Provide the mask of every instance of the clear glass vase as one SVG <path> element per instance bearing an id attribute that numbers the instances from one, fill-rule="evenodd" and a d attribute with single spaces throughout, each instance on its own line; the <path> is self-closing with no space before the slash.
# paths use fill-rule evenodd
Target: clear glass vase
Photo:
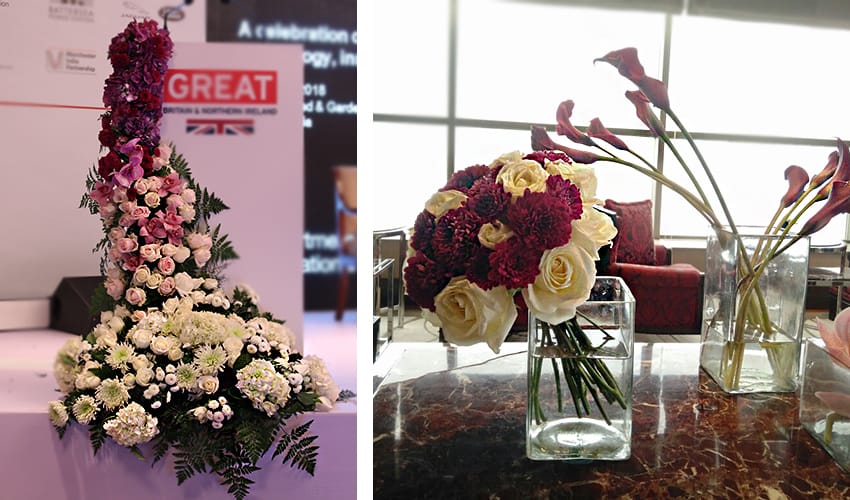
<path id="1" fill-rule="evenodd" d="M 782 242 L 779 235 L 763 235 L 763 228 L 739 227 L 740 240 L 727 230 L 720 230 L 710 235 L 707 241 L 701 345 L 701 366 L 726 393 L 793 392 L 797 389 L 801 341 L 805 311 L 805 299 L 809 253 L 809 239 L 804 237 L 765 263 L 763 257 L 780 248 L 792 238 L 789 234 Z"/>
<path id="2" fill-rule="evenodd" d="M 805 359 L 800 392 L 799 415 L 801 425 L 819 443 L 844 471 L 850 473 L 850 369 L 831 358 L 821 339 L 809 339 L 805 344 Z"/>
<path id="3" fill-rule="evenodd" d="M 631 456 L 633 351 L 634 343 L 634 298 L 622 279 L 615 277 L 598 277 L 589 301 L 580 306 L 574 319 L 559 325 L 545 323 L 529 313 L 528 356 L 528 400 L 526 426 L 527 457 L 534 460 L 625 460 Z"/>

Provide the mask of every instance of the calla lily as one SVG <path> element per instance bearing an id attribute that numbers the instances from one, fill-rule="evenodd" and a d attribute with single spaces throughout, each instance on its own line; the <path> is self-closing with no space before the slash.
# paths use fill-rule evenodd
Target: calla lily
<path id="1" fill-rule="evenodd" d="M 844 309 L 836 316 L 834 321 L 817 318 L 816 321 L 819 333 L 830 355 L 842 364 L 850 368 L 850 309 Z"/>
<path id="2" fill-rule="evenodd" d="M 790 165 L 785 171 L 785 179 L 789 181 L 789 185 L 788 190 L 782 199 L 783 208 L 787 208 L 797 201 L 805 189 L 805 187 L 809 180 L 808 174 L 802 167 L 795 165 Z"/>
<path id="3" fill-rule="evenodd" d="M 625 95 L 635 106 L 637 116 L 648 128 L 651 133 L 655 136 L 660 136 L 665 134 L 664 129 L 661 123 L 649 106 L 649 100 L 643 92 L 639 91 L 626 91 Z"/>
<path id="4" fill-rule="evenodd" d="M 818 187 L 831 178 L 836 171 L 838 164 L 839 154 L 837 150 L 830 153 L 827 164 L 821 172 L 811 178 L 810 185 L 813 188 Z"/>
<path id="5" fill-rule="evenodd" d="M 803 237 L 814 233 L 821 229 L 829 223 L 833 217 L 841 213 L 850 213 L 850 184 L 846 181 L 835 180 L 830 183 L 832 187 L 827 201 L 815 215 L 810 218 L 804 225 L 800 232 Z"/>
<path id="6" fill-rule="evenodd" d="M 842 140 L 838 139 L 837 143 L 838 151 L 838 164 L 835 175 L 832 179 L 835 181 L 850 181 L 850 150 Z"/>
<path id="7" fill-rule="evenodd" d="M 630 47 L 610 52 L 601 58 L 594 59 L 594 63 L 598 61 L 606 62 L 616 67 L 619 73 L 627 78 L 635 84 L 647 97 L 650 103 L 663 110 L 669 111 L 670 105 L 668 93 L 665 85 L 660 81 L 654 78 L 647 76 L 638 58 L 636 48 Z"/>
<path id="8" fill-rule="evenodd" d="M 570 120 L 574 104 L 573 100 L 566 100 L 559 105 L 556 113 L 557 125 L 556 131 L 558 135 L 562 135 L 567 137 L 573 142 L 590 146 L 595 146 L 594 141 L 571 124 Z"/>
<path id="9" fill-rule="evenodd" d="M 602 125 L 602 123 L 599 118 L 595 118 L 591 121 L 587 131 L 588 135 L 591 137 L 600 139 L 604 141 L 618 149 L 627 151 L 630 148 L 619 138 Z"/>
<path id="10" fill-rule="evenodd" d="M 564 152 L 569 158 L 577 163 L 586 164 L 590 164 L 600 159 L 599 155 L 589 152 L 567 147 L 554 142 L 543 127 L 532 126 L 532 147 L 535 151 L 554 150 L 558 150 Z"/>

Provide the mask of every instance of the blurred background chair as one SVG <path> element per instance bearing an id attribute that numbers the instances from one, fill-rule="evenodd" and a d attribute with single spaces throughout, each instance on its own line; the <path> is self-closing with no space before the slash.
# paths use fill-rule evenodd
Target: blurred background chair
<path id="1" fill-rule="evenodd" d="M 356 272 L 357 222 L 357 170 L 355 165 L 340 165 L 333 167 L 335 190 L 335 217 L 338 240 L 339 276 L 335 317 L 337 321 L 341 320 L 348 301 L 351 277 L 352 273 Z"/>
<path id="2" fill-rule="evenodd" d="M 828 302 L 829 319 L 831 319 L 850 302 L 850 276 L 847 269 L 847 241 L 834 244 L 824 245 L 810 245 L 810 266 L 808 270 L 807 289 L 807 308 L 820 308 L 813 305 L 819 297 L 825 295 Z M 812 260 L 822 256 L 837 260 L 838 267 L 828 267 L 812 266 Z M 823 287 L 827 290 L 816 290 Z"/>
<path id="3" fill-rule="evenodd" d="M 618 202 L 607 198 L 603 207 L 612 212 L 618 234 L 613 241 L 606 274 L 621 277 L 629 287 L 636 299 L 635 330 L 641 333 L 700 333 L 701 327 L 703 292 L 703 274 L 693 265 L 685 263 L 671 264 L 671 251 L 663 245 L 656 243 L 653 236 L 651 200 L 632 202 Z"/>

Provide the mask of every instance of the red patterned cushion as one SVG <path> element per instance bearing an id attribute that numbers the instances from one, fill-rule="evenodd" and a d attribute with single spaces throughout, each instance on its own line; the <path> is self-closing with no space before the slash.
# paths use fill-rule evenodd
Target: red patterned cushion
<path id="1" fill-rule="evenodd" d="M 655 265 L 655 252 L 652 228 L 652 200 L 647 200 L 635 202 L 618 202 L 607 198 L 604 207 L 616 213 L 616 223 L 618 234 L 614 241 L 611 254 L 611 262 L 651 265 Z"/>

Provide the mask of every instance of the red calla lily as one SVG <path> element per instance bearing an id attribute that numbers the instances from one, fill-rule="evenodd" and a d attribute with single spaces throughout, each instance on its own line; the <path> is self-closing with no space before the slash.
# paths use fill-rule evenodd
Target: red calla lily
<path id="1" fill-rule="evenodd" d="M 559 105 L 556 113 L 557 125 L 556 131 L 558 135 L 562 135 L 567 137 L 573 142 L 590 146 L 596 146 L 592 139 L 572 125 L 570 120 L 575 103 L 571 100 L 566 100 Z"/>
<path id="2" fill-rule="evenodd" d="M 594 62 L 599 61 L 606 62 L 616 67 L 619 73 L 627 78 L 635 84 L 647 97 L 650 102 L 657 107 L 666 111 L 670 111 L 670 105 L 668 93 L 665 85 L 660 81 L 654 78 L 647 76 L 637 56 L 637 50 L 633 47 L 629 47 L 622 49 L 613 51 L 600 58 L 595 59 Z"/>
<path id="3" fill-rule="evenodd" d="M 649 99 L 640 91 L 626 91 L 625 94 L 628 99 L 635 105 L 637 116 L 648 128 L 651 133 L 655 136 L 659 136 L 664 134 L 664 129 L 661 123 L 649 106 Z"/>
<path id="4" fill-rule="evenodd" d="M 593 153 L 567 147 L 554 142 L 543 127 L 536 126 L 532 126 L 532 147 L 535 151 L 554 150 L 558 150 L 563 152 L 575 162 L 583 164 L 592 164 L 601 157 Z"/>
<path id="5" fill-rule="evenodd" d="M 830 153 L 827 164 L 822 171 L 813 177 L 810 182 L 810 186 L 813 188 L 818 187 L 831 178 L 836 171 L 838 163 L 839 154 L 836 150 Z"/>
<path id="6" fill-rule="evenodd" d="M 802 167 L 795 165 L 790 165 L 785 171 L 785 179 L 789 181 L 789 186 L 787 192 L 782 198 L 781 202 L 784 208 L 787 208 L 797 201 L 805 189 L 805 187 L 809 180 L 808 174 Z"/>
<path id="7" fill-rule="evenodd" d="M 618 137 L 605 128 L 599 118 L 595 118 L 591 121 L 587 131 L 588 135 L 591 137 L 600 139 L 620 150 L 629 150 L 628 146 Z"/>
<path id="8" fill-rule="evenodd" d="M 806 222 L 800 232 L 802 236 L 813 234 L 827 225 L 834 216 L 840 213 L 846 213 L 850 212 L 850 183 L 842 180 L 835 180 L 830 183 L 832 187 L 827 201 L 821 209 L 810 219 Z"/>

